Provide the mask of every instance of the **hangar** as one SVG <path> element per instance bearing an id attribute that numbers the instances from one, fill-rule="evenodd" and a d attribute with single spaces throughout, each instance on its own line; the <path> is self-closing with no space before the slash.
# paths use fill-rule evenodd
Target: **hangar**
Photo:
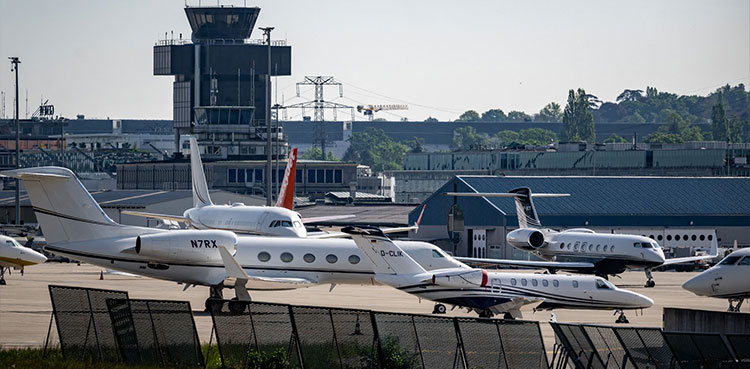
<path id="1" fill-rule="evenodd" d="M 568 193 L 571 197 L 535 199 L 534 204 L 542 224 L 551 228 L 589 228 L 599 232 L 627 233 L 640 234 L 653 238 L 679 256 L 696 248 L 709 245 L 715 234 L 720 247 L 732 247 L 735 239 L 740 247 L 750 245 L 750 178 L 726 177 L 585 177 L 483 176 L 459 175 L 452 178 L 424 201 L 426 209 L 417 233 L 410 233 L 410 238 L 430 241 L 458 256 L 467 256 L 501 258 L 527 258 L 527 253 L 516 250 L 505 243 L 505 234 L 518 227 L 514 200 L 507 198 L 458 197 L 445 196 L 445 192 L 506 192 L 514 188 L 528 187 L 535 193 Z M 409 213 L 409 224 L 415 224 L 422 210 L 420 205 Z"/>

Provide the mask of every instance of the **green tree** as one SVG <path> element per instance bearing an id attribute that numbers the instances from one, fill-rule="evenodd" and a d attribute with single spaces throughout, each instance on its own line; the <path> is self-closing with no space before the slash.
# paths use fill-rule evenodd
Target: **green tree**
<path id="1" fill-rule="evenodd" d="M 351 161 L 370 166 L 374 170 L 398 170 L 403 168 L 403 156 L 408 151 L 408 147 L 403 144 L 395 142 L 388 137 L 382 129 L 378 129 L 373 127 L 370 127 L 361 132 L 354 132 L 348 140 L 350 145 L 342 158 L 346 161 Z"/>
<path id="2" fill-rule="evenodd" d="M 497 122 L 501 122 L 507 120 L 507 118 L 503 110 L 499 109 L 491 109 L 481 114 L 481 119 L 482 121 Z"/>
<path id="3" fill-rule="evenodd" d="M 502 130 L 493 135 L 492 142 L 498 147 L 502 147 L 514 142 L 520 143 L 520 135 L 518 132 L 509 130 Z"/>
<path id="4" fill-rule="evenodd" d="M 322 152 L 321 148 L 317 147 L 311 147 L 303 152 L 299 158 L 305 160 L 321 160 Z M 326 153 L 326 158 L 322 160 L 329 161 L 339 161 L 331 151 Z"/>
<path id="5" fill-rule="evenodd" d="M 534 119 L 535 121 L 544 122 L 561 122 L 563 115 L 561 108 L 559 104 L 555 102 L 551 102 L 541 109 Z"/>
<path id="6" fill-rule="evenodd" d="M 637 111 L 632 114 L 629 115 L 624 118 L 623 119 L 624 122 L 633 123 L 645 123 L 646 121 L 641 114 L 640 115 Z"/>
<path id="7" fill-rule="evenodd" d="M 472 110 L 468 110 L 459 116 L 459 118 L 455 121 L 460 122 L 475 122 L 480 120 L 480 116 L 476 111 Z"/>
<path id="8" fill-rule="evenodd" d="M 569 94 L 566 106 L 563 115 L 563 128 L 560 139 L 564 142 L 577 142 L 575 141 L 595 142 L 595 132 L 593 116 L 590 107 L 592 96 L 586 94 L 585 90 L 579 88 L 576 93 L 573 89 L 569 90 Z"/>
<path id="9" fill-rule="evenodd" d="M 702 133 L 700 128 L 696 125 L 690 125 L 681 131 L 680 135 L 684 141 L 704 141 L 704 137 Z"/>
<path id="10" fill-rule="evenodd" d="M 629 142 L 625 138 L 614 133 L 613 133 L 602 142 L 607 143 L 625 143 Z"/>
<path id="11" fill-rule="evenodd" d="M 615 99 L 619 102 L 626 101 L 636 101 L 643 97 L 643 90 L 634 90 L 626 89 Z"/>
<path id="12" fill-rule="evenodd" d="M 431 122 L 433 123 L 438 122 L 438 119 L 435 118 L 431 116 L 430 116 L 423 121 L 425 122 Z"/>
<path id="13" fill-rule="evenodd" d="M 711 117 L 711 124 L 713 139 L 717 141 L 727 141 L 729 133 L 729 125 L 727 120 L 725 116 L 725 112 L 722 100 L 722 94 L 720 91 L 718 94 L 718 99 L 716 103 L 712 108 Z"/>
<path id="14" fill-rule="evenodd" d="M 414 137 L 414 138 L 406 143 L 406 144 L 409 148 L 409 152 L 414 153 L 420 153 L 425 151 L 424 146 L 424 138 L 420 137 Z"/>
<path id="15" fill-rule="evenodd" d="M 671 109 L 663 109 L 659 114 L 659 120 L 663 123 L 659 128 L 660 131 L 667 133 L 681 134 L 683 130 L 687 128 L 688 124 L 683 120 L 681 116 Z"/>
<path id="16" fill-rule="evenodd" d="M 509 121 L 516 122 L 522 122 L 531 121 L 532 119 L 529 115 L 523 112 L 519 111 L 511 111 L 507 114 L 507 118 Z"/>
<path id="17" fill-rule="evenodd" d="M 487 146 L 489 142 L 489 138 L 487 134 L 483 133 L 477 133 L 475 129 L 470 126 L 455 128 L 453 141 L 450 148 L 457 151 L 460 150 L 475 150 L 483 148 Z"/>
<path id="18" fill-rule="evenodd" d="M 550 130 L 539 128 L 529 128 L 527 129 L 523 129 L 519 131 L 520 139 L 520 143 L 528 145 L 538 145 L 536 146 L 548 145 L 552 143 L 557 142 L 558 138 L 555 132 Z"/>
<path id="19" fill-rule="evenodd" d="M 743 136 L 744 128 L 748 123 L 748 121 L 740 119 L 733 115 L 729 120 L 728 124 L 729 128 L 729 141 L 733 143 L 739 143 L 743 142 Z"/>

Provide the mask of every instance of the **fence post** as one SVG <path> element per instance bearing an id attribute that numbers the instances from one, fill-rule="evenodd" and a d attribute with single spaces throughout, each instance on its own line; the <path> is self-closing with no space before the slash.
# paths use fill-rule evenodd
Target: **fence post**
<path id="1" fill-rule="evenodd" d="M 152 333 L 154 338 L 154 343 L 156 347 L 156 353 L 159 360 L 164 367 L 166 365 L 164 358 L 161 352 L 161 345 L 158 339 L 157 333 L 155 327 L 155 323 L 154 323 L 152 314 L 150 309 L 150 305 L 147 300 L 145 303 L 151 326 Z"/>
<path id="2" fill-rule="evenodd" d="M 287 305 L 290 319 L 290 322 L 292 326 L 292 338 L 295 343 L 297 353 L 300 364 L 300 369 L 304 369 L 304 360 L 301 348 L 301 342 L 299 338 L 293 311 L 291 305 Z"/>
<path id="3" fill-rule="evenodd" d="M 466 357 L 466 353 L 463 340 L 458 321 L 458 317 L 453 317 L 454 328 L 456 333 L 457 341 L 457 347 L 460 352 L 458 353 L 463 363 L 463 368 L 468 368 L 468 358 Z M 455 362 L 454 365 L 455 368 Z"/>
<path id="4" fill-rule="evenodd" d="M 385 359 L 384 354 L 382 350 L 381 343 L 382 342 L 379 336 L 378 326 L 376 320 L 374 311 L 369 311 L 369 314 L 373 331 L 375 348 L 377 349 L 378 365 L 379 368 L 384 362 L 385 364 Z"/>
<path id="5" fill-rule="evenodd" d="M 416 328 L 416 324 L 414 320 L 414 316 L 410 314 L 409 318 L 410 317 L 415 336 L 415 339 L 419 356 L 422 366 L 422 368 L 427 369 L 424 363 L 424 361 L 422 353 L 421 346 L 417 329 Z"/>
<path id="6" fill-rule="evenodd" d="M 52 324 L 54 317 L 54 304 L 53 307 L 53 311 L 51 314 L 50 320 L 48 328 L 47 334 L 43 351 L 43 358 L 46 358 L 46 355 L 49 341 L 51 333 Z"/>
<path id="7" fill-rule="evenodd" d="M 332 329 L 334 344 L 336 348 L 337 354 L 341 368 L 344 369 L 343 362 L 339 346 L 336 332 L 336 328 L 334 322 L 331 309 L 327 309 L 328 311 Z"/>
<path id="8" fill-rule="evenodd" d="M 97 329 L 94 316 L 94 312 L 90 296 L 90 291 L 86 289 L 86 293 L 90 311 L 90 317 L 92 326 L 93 324 L 94 332 L 94 337 L 96 341 L 97 349 L 99 356 L 99 360 L 103 362 L 103 356 L 99 342 Z M 84 346 L 84 351 L 85 349 L 85 344 Z"/>

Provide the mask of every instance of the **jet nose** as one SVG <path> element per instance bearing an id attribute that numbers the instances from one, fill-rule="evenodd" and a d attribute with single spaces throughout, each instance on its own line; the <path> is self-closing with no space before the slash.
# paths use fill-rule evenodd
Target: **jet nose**
<path id="1" fill-rule="evenodd" d="M 40 253 L 32 250 L 30 253 L 30 257 L 34 263 L 39 264 L 39 263 L 43 263 L 47 261 L 47 257 Z"/>
<path id="2" fill-rule="evenodd" d="M 631 291 L 632 296 L 631 300 L 632 300 L 634 305 L 638 308 L 648 308 L 652 306 L 653 306 L 654 302 L 652 299 L 644 295 L 638 293 L 632 292 Z"/>
<path id="3" fill-rule="evenodd" d="M 710 273 L 705 272 L 695 276 L 691 278 L 682 285 L 682 288 L 695 294 L 701 296 L 708 296 L 711 292 L 711 279 Z"/>
<path id="4" fill-rule="evenodd" d="M 652 249 L 652 252 L 650 253 L 646 256 L 647 260 L 654 263 L 663 264 L 666 260 L 662 249 L 658 248 L 659 249 Z"/>

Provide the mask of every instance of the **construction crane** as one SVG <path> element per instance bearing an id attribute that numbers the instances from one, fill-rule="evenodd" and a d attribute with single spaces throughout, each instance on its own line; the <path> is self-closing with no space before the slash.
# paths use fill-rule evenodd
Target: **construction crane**
<path id="1" fill-rule="evenodd" d="M 375 111 L 376 112 L 390 110 L 408 110 L 408 106 L 400 104 L 385 104 L 381 105 L 357 105 L 357 111 L 364 114 L 371 121 L 373 120 Z"/>

